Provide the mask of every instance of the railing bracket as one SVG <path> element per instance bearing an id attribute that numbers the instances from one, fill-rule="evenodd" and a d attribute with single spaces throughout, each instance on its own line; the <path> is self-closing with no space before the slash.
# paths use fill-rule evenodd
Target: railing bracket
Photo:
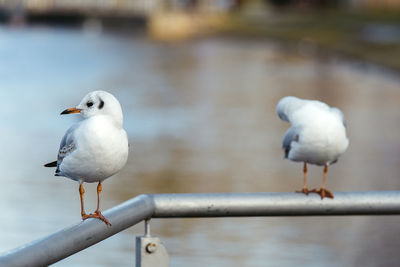
<path id="1" fill-rule="evenodd" d="M 144 236 L 140 236 L 136 237 L 136 267 L 152 267 L 156 266 L 159 267 L 169 267 L 169 258 L 167 250 L 158 237 L 151 237 L 150 232 L 150 219 L 146 219 L 144 223 L 145 227 L 145 232 Z"/>

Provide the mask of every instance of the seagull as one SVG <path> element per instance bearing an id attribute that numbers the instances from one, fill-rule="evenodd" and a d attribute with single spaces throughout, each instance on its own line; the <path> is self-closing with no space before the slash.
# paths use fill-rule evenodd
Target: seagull
<path id="1" fill-rule="evenodd" d="M 280 118 L 284 121 L 290 122 L 291 126 L 285 133 L 282 144 L 286 156 L 284 157 L 296 162 L 304 162 L 303 172 L 304 185 L 302 190 L 295 192 L 302 193 L 307 195 L 311 192 L 319 194 L 322 200 L 325 197 L 334 198 L 332 192 L 325 188 L 328 166 L 337 162 L 339 156 L 345 152 L 349 144 L 349 140 L 346 135 L 346 125 L 343 114 L 338 108 L 331 107 L 324 103 L 316 100 L 305 100 L 292 96 L 288 96 L 282 98 L 277 105 L 276 110 Z M 310 191 L 307 187 L 307 164 L 312 164 L 324 166 L 323 175 L 323 181 L 320 189 L 314 189 Z"/>
<path id="2" fill-rule="evenodd" d="M 119 101 L 110 93 L 103 91 L 94 91 L 87 94 L 82 100 L 78 106 L 64 110 L 61 115 L 68 114 L 79 113 L 83 116 L 84 120 L 74 124 L 67 130 L 61 142 L 57 158 L 57 160 L 44 165 L 46 167 L 56 167 L 55 176 L 62 176 L 79 182 L 79 187 L 82 221 L 91 218 L 95 218 L 104 222 L 108 227 L 112 224 L 101 214 L 100 207 L 100 194 L 102 190 L 102 182 L 107 178 L 115 174 L 123 168 L 127 161 L 128 155 L 128 138 L 123 126 L 123 114 Z M 82 184 L 85 182 L 89 183 L 98 182 L 97 191 L 97 208 L 93 214 L 85 214 L 83 197 L 85 191 Z"/>

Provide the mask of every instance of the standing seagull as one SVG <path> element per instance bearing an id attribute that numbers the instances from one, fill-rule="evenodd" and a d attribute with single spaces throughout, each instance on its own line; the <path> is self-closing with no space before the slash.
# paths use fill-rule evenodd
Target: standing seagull
<path id="1" fill-rule="evenodd" d="M 304 100 L 292 96 L 288 96 L 281 99 L 277 104 L 276 111 L 281 119 L 291 123 L 291 127 L 287 130 L 283 139 L 282 146 L 285 152 L 285 157 L 293 161 L 304 162 L 304 185 L 302 190 L 296 192 L 303 193 L 307 195 L 312 191 L 320 195 L 322 200 L 325 197 L 333 198 L 333 193 L 325 188 L 328 166 L 336 162 L 341 154 L 345 152 L 349 144 L 349 140 L 346 136 L 346 127 L 343 114 L 339 109 L 330 107 L 326 104 L 322 102 L 314 100 Z M 307 163 L 324 166 L 322 187 L 319 189 L 308 190 L 306 183 L 307 169 Z"/>
<path id="2" fill-rule="evenodd" d="M 63 176 L 79 182 L 79 189 L 81 205 L 81 215 L 83 220 L 90 218 L 96 218 L 103 221 L 107 226 L 111 226 L 110 222 L 100 213 L 100 194 L 102 190 L 102 181 L 118 172 L 126 164 L 128 156 L 128 140 L 127 135 L 123 127 L 123 116 L 121 107 L 119 102 L 114 96 L 107 92 L 103 91 L 93 91 L 86 95 L 82 100 L 78 106 L 64 110 L 61 114 L 80 113 L 85 119 L 71 126 L 65 134 L 61 142 L 58 154 L 57 161 L 52 162 L 44 165 L 46 167 L 56 167 L 55 176 Z M 95 212 L 91 214 L 85 214 L 83 196 L 85 191 L 82 186 L 83 182 L 93 183 L 98 181 L 97 192 L 97 208 Z"/>

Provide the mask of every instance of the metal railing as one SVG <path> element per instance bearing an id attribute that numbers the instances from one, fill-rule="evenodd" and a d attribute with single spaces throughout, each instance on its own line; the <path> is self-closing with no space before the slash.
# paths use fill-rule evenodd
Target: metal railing
<path id="1" fill-rule="evenodd" d="M 306 195 L 293 193 L 221 193 L 199 194 L 168 194 L 140 195 L 104 212 L 105 216 L 112 222 L 112 226 L 108 227 L 99 220 L 89 219 L 33 242 L 0 255 L 0 266 L 45 266 L 56 262 L 82 250 L 144 220 L 152 218 L 218 217 L 269 216 L 316 216 L 339 215 L 400 215 L 400 191 L 371 191 L 369 192 L 336 192 L 334 199 L 321 199 L 317 194 Z"/>

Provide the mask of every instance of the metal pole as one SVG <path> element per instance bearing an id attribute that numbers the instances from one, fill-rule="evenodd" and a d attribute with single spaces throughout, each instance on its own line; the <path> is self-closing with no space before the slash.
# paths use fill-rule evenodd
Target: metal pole
<path id="1" fill-rule="evenodd" d="M 109 237 L 147 218 L 151 217 L 154 207 L 151 196 L 146 195 L 142 195 L 125 202 L 103 213 L 113 225 L 109 228 L 101 221 L 94 219 L 88 219 L 73 226 L 62 230 L 49 236 L 16 249 L 0 256 L 0 266 L 5 266 L 9 267 L 16 266 L 46 266 L 54 263 L 84 249 Z"/>
<path id="2" fill-rule="evenodd" d="M 144 224 L 145 226 L 145 235 L 143 236 L 148 237 L 152 236 L 151 235 L 150 228 L 150 219 L 146 219 Z"/>
<path id="3" fill-rule="evenodd" d="M 316 216 L 339 215 L 391 215 L 400 214 L 400 191 L 372 191 L 368 192 L 338 192 L 334 193 L 335 199 L 324 198 L 322 201 L 318 195 L 314 194 L 307 195 L 296 193 L 251 193 L 197 194 L 163 194 L 153 195 L 155 210 L 153 218 L 205 217 L 225 217 L 248 216 Z"/>
<path id="4" fill-rule="evenodd" d="M 89 219 L 74 226 L 67 228 L 49 236 L 6 253 L 0 256 L 0 266 L 45 266 L 56 262 L 90 246 L 143 220 L 151 218 L 216 217 L 259 216 L 316 216 L 339 215 L 400 215 L 400 191 L 375 191 L 371 192 L 334 192 L 335 199 L 322 199 L 316 194 L 307 195 L 294 193 L 236 193 L 192 194 L 174 194 L 140 195 L 103 213 L 112 223 L 112 227 L 107 227 L 99 220 Z"/>

